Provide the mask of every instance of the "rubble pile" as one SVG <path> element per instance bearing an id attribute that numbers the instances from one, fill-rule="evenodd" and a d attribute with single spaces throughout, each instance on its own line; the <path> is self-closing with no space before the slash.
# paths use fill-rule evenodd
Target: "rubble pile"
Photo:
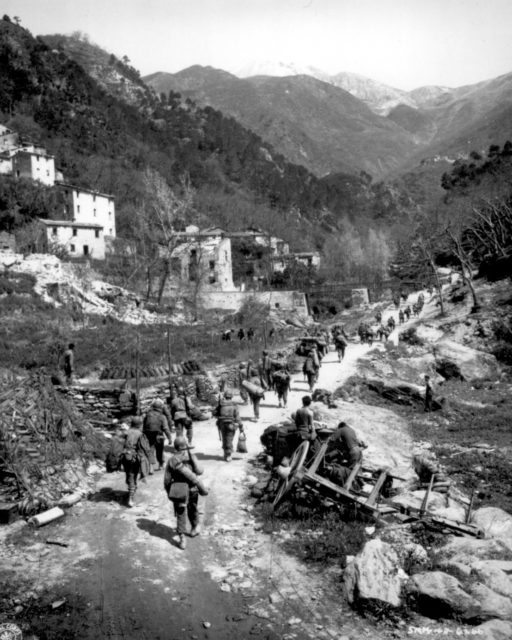
<path id="1" fill-rule="evenodd" d="M 15 504 L 23 515 L 31 515 L 60 503 L 68 504 L 70 495 L 77 492 L 86 493 L 90 489 L 91 479 L 87 472 L 88 465 L 96 458 L 104 459 L 108 441 L 83 419 L 70 402 L 58 393 L 47 376 L 40 373 L 11 384 L 1 385 L 0 394 L 0 500 L 8 512 Z"/>

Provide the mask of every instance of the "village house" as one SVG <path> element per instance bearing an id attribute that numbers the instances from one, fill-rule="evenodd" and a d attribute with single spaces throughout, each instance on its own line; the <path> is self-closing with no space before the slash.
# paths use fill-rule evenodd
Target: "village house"
<path id="1" fill-rule="evenodd" d="M 30 147 L 17 149 L 12 157 L 12 175 L 16 178 L 22 178 L 31 179 L 51 187 L 55 185 L 56 178 L 55 161 L 54 156 L 47 154 L 46 150 L 41 147 Z"/>
<path id="2" fill-rule="evenodd" d="M 190 225 L 182 232 L 176 232 L 175 237 L 177 244 L 171 254 L 171 281 L 171 285 L 178 286 L 199 287 L 203 290 L 220 291 L 228 291 L 234 288 L 232 275 L 231 242 L 221 229 L 215 228 L 200 231 L 198 227 Z"/>
<path id="3" fill-rule="evenodd" d="M 114 238 L 116 234 L 115 211 L 114 197 L 110 195 L 101 193 L 97 191 L 77 187 L 64 183 L 57 185 L 62 197 L 62 211 L 64 219 L 71 220 L 72 222 L 90 225 L 99 225 L 103 230 L 105 236 Z"/>
<path id="4" fill-rule="evenodd" d="M 87 257 L 98 260 L 104 260 L 106 251 L 105 248 L 105 240 L 103 227 L 98 224 L 82 222 L 74 222 L 66 220 L 46 220 L 40 219 L 44 231 L 43 244 L 43 251 L 46 252 L 57 247 L 62 247 L 67 251 L 70 257 Z"/>

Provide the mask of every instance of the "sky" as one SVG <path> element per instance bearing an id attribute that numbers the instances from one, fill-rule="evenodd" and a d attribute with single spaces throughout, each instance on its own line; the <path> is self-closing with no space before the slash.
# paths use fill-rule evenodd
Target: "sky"
<path id="1" fill-rule="evenodd" d="M 158 71 L 175 72 L 194 64 L 207 65 L 235 72 L 248 65 L 259 62 L 281 62 L 313 66 L 328 73 L 353 72 L 404 90 L 432 84 L 453 87 L 474 83 L 512 72 L 512 0 L 0 0 L 0 15 L 19 16 L 22 24 L 35 35 L 80 31 L 86 33 L 91 41 L 119 57 L 126 55 L 143 76 Z"/>

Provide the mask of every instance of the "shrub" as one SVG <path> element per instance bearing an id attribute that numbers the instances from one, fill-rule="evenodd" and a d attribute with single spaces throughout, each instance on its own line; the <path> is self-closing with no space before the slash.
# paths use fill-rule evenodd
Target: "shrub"
<path id="1" fill-rule="evenodd" d="M 424 344 L 424 342 L 417 334 L 416 327 L 411 327 L 400 333 L 400 340 L 410 345 L 415 345 L 420 346 Z"/>

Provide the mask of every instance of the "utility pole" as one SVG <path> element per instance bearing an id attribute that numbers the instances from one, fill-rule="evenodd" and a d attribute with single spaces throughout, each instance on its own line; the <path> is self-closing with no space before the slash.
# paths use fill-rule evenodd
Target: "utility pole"
<path id="1" fill-rule="evenodd" d="M 136 415 L 140 415 L 141 411 L 140 398 L 140 335 L 137 330 L 136 345 L 136 361 L 135 366 L 136 380 L 136 391 L 135 389 L 136 397 Z"/>
<path id="2" fill-rule="evenodd" d="M 170 328 L 168 325 L 167 332 L 167 345 L 168 367 L 168 374 L 169 394 L 173 393 L 172 392 L 172 380 L 171 357 L 171 333 Z"/>

